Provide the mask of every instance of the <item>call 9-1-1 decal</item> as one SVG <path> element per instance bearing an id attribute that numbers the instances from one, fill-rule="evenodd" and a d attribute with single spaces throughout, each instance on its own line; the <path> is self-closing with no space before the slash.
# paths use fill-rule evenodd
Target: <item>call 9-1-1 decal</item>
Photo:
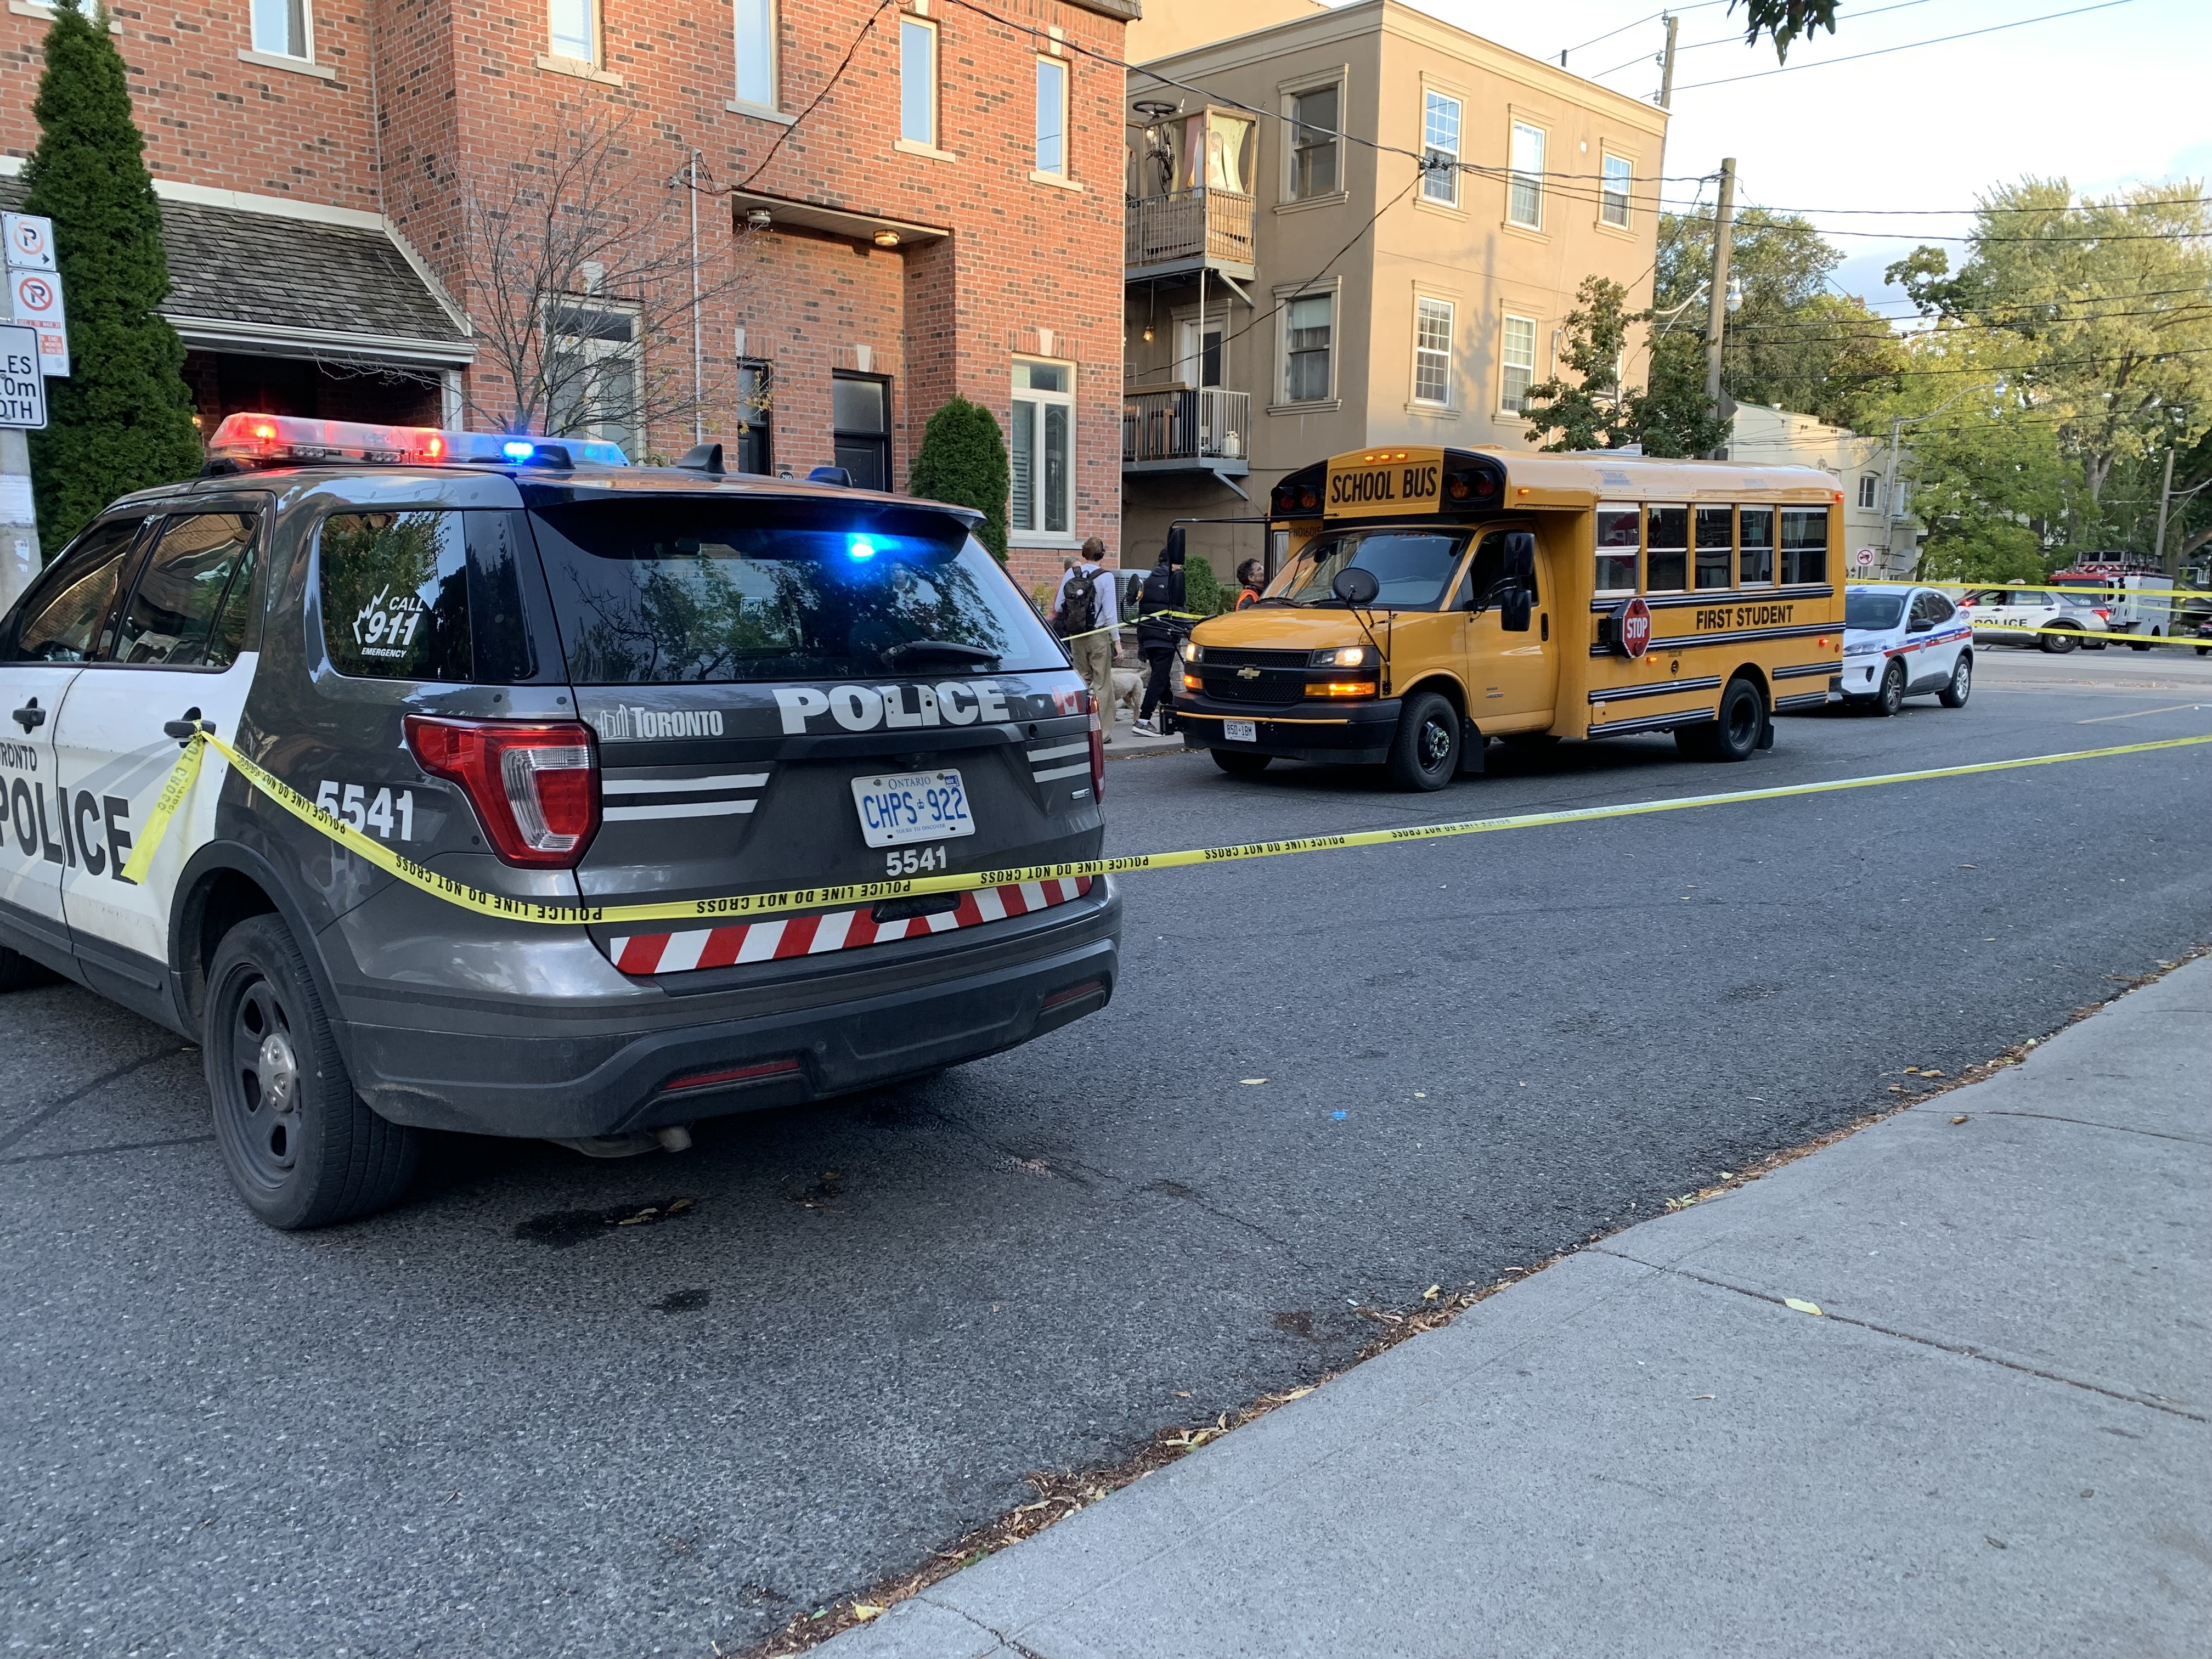
<path id="1" fill-rule="evenodd" d="M 39 775 L 40 749 L 33 744 L 0 742 L 0 831 L 20 854 L 118 880 L 134 844 L 131 825 L 131 803 L 127 797 L 69 788 Z"/>

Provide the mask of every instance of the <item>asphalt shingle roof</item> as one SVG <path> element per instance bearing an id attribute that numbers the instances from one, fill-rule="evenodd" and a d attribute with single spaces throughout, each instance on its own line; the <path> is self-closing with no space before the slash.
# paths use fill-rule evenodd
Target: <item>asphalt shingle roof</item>
<path id="1" fill-rule="evenodd" d="M 164 199 L 160 203 L 173 292 L 161 310 L 172 318 L 201 318 L 252 325 L 327 330 L 416 340 L 460 342 L 467 337 L 387 234 L 380 230 L 315 222 L 240 210 Z M 0 179 L 0 207 L 20 210 L 24 192 L 20 179 Z"/>

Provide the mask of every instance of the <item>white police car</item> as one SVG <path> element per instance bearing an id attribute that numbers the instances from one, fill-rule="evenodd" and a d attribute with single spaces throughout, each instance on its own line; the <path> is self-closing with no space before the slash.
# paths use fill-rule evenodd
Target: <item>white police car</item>
<path id="1" fill-rule="evenodd" d="M 1896 714 L 1906 696 L 1935 692 L 1946 708 L 1962 708 L 1970 696 L 1972 672 L 1972 645 L 1968 618 L 1942 592 L 1912 585 L 1852 585 L 1846 589 L 1843 669 L 1838 687 L 1847 705 L 1869 709 L 1885 716 Z"/>

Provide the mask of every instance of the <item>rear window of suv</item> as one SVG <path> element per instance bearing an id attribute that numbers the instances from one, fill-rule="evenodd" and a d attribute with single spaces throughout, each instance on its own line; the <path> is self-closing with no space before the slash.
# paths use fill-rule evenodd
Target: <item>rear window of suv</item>
<path id="1" fill-rule="evenodd" d="M 573 683 L 599 685 L 846 678 L 890 673 L 940 672 L 967 662 L 1005 672 L 1061 667 L 1065 655 L 1007 576 L 958 520 L 943 513 L 866 504 L 729 497 L 586 502 L 537 508 L 532 514 Z"/>
<path id="2" fill-rule="evenodd" d="M 518 554 L 528 543 L 522 514 L 497 509 L 337 512 L 324 520 L 319 532 L 320 606 L 325 647 L 337 672 L 350 677 L 510 684 L 532 677 L 534 663 L 520 593 Z"/>

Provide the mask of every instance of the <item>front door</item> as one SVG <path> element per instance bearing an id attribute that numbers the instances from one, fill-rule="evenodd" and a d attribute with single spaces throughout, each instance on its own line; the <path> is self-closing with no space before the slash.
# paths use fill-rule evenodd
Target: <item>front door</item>
<path id="1" fill-rule="evenodd" d="M 1459 595 L 1461 607 L 1468 611 L 1467 670 L 1470 716 L 1485 733 L 1544 729 L 1553 724 L 1558 659 L 1549 611 L 1550 583 L 1545 553 L 1540 540 L 1528 628 L 1523 631 L 1507 629 L 1503 598 L 1510 584 L 1503 548 L 1506 528 L 1486 531 L 1464 575 Z"/>
<path id="2" fill-rule="evenodd" d="M 57 723 L 55 744 L 76 842 L 61 875 L 64 909 L 81 955 L 136 979 L 167 971 L 170 902 L 185 862 L 211 835 L 223 763 L 210 756 L 194 792 L 171 826 L 142 883 L 125 881 L 121 870 L 180 750 L 164 724 L 197 715 L 233 740 L 254 669 L 254 655 L 246 649 L 251 594 L 258 557 L 262 514 L 257 504 L 229 505 L 222 510 L 172 514 L 161 520 L 104 651 L 78 675 Z"/>
<path id="3" fill-rule="evenodd" d="M 55 751 L 58 715 L 84 662 L 96 653 L 114 608 L 117 591 L 144 520 L 136 516 L 103 520 L 88 529 L 27 589 L 0 635 L 0 918 L 43 942 L 66 951 L 70 945 L 63 911 L 63 881 L 76 845 L 70 815 L 75 800 L 60 781 Z"/>

